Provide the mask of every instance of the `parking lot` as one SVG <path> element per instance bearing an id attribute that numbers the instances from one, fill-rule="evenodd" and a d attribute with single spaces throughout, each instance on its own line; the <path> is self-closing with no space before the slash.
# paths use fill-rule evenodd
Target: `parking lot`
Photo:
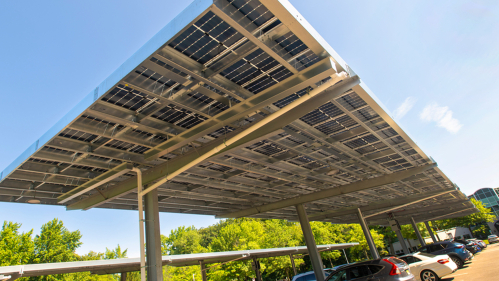
<path id="1" fill-rule="evenodd" d="M 478 253 L 472 261 L 465 264 L 464 268 L 458 270 L 452 274 L 441 279 L 445 281 L 483 280 L 486 281 L 498 280 L 499 272 L 499 268 L 497 265 L 497 260 L 499 257 L 499 244 L 488 245 L 488 246 L 485 250 L 480 253 Z"/>

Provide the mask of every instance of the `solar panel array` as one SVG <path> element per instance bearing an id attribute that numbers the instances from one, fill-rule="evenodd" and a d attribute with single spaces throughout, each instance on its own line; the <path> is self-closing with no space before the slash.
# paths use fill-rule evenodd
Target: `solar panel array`
<path id="1" fill-rule="evenodd" d="M 305 95 L 328 80 L 329 75 L 307 77 L 304 86 L 286 94 L 269 104 L 231 122 L 210 123 L 253 97 L 262 97 L 311 71 L 330 60 L 328 55 L 316 53 L 277 17 L 259 1 L 215 1 L 218 8 L 209 8 L 159 49 L 152 54 L 54 137 L 34 153 L 10 174 L 4 175 L 0 184 L 0 201 L 23 203 L 35 198 L 43 204 L 59 205 L 57 197 L 111 170 L 124 162 L 132 163 L 145 172 L 154 167 L 178 159 L 243 130 Z M 160 212 L 218 215 L 364 180 L 416 167 L 432 162 L 366 93 L 351 89 L 293 121 L 265 138 L 252 141 L 243 146 L 212 157 L 182 173 L 159 187 Z M 393 200 L 402 200 L 410 196 L 450 189 L 454 186 L 437 167 L 420 174 L 391 184 L 320 200 L 306 205 L 311 215 Z M 137 195 L 133 191 L 110 198 L 105 193 L 120 183 L 135 177 L 134 172 L 129 172 L 64 204 L 68 206 L 95 197 L 107 199 L 97 207 L 133 210 L 137 209 Z M 458 190 L 447 195 L 425 201 L 421 205 L 441 206 L 425 216 L 438 215 L 447 204 L 466 204 L 460 209 L 471 208 Z M 296 219 L 295 208 L 289 207 L 255 216 L 255 217 Z M 197 136 L 194 140 L 176 143 L 175 149 L 166 149 L 156 156 L 157 149 L 187 133 Z M 322 216 L 321 220 L 336 222 L 357 222 L 354 214 L 338 216 Z M 211 129 L 208 133 L 199 134 L 200 125 Z"/>

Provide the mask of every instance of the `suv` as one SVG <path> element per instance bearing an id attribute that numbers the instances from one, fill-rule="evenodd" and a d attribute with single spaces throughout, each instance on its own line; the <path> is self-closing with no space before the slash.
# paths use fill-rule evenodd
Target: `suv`
<path id="1" fill-rule="evenodd" d="M 386 258 L 367 261 L 349 264 L 339 267 L 330 274 L 324 281 L 346 281 L 350 280 L 361 281 L 415 281 L 414 275 L 412 275 L 407 264 L 402 260 L 395 257 L 390 257 Z"/>
<path id="2" fill-rule="evenodd" d="M 467 250 L 466 250 L 464 245 L 459 243 L 453 242 L 445 241 L 443 242 L 439 242 L 432 244 L 427 245 L 418 249 L 419 252 L 427 253 L 435 255 L 442 255 L 447 254 L 451 259 L 459 268 L 463 267 L 465 262 L 472 259 L 473 255 Z"/>
<path id="3" fill-rule="evenodd" d="M 466 249 L 472 253 L 473 254 L 475 254 L 481 250 L 475 243 L 474 241 L 467 241 L 459 239 L 455 239 L 450 241 L 451 242 L 459 243 L 465 245 Z"/>

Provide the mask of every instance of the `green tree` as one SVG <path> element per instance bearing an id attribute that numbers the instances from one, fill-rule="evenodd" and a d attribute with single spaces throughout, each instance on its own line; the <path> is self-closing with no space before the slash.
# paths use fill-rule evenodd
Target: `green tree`
<path id="1" fill-rule="evenodd" d="M 47 263 L 60 262 L 77 261 L 80 257 L 75 252 L 76 249 L 81 246 L 82 242 L 80 242 L 81 234 L 78 230 L 70 232 L 63 224 L 63 222 L 57 219 L 53 219 L 53 220 L 43 225 L 42 225 L 40 234 L 35 236 L 34 241 L 34 254 L 30 263 Z M 52 275 L 35 277 L 30 277 L 29 280 L 44 280 L 48 281 L 57 280 L 72 281 L 77 274 L 60 274 L 56 275 Z"/>
<path id="2" fill-rule="evenodd" d="M 81 234 L 79 230 L 70 232 L 63 224 L 63 222 L 57 219 L 53 219 L 53 220 L 41 226 L 41 234 L 35 236 L 34 241 L 35 254 L 31 263 L 44 263 L 59 262 L 76 261 L 78 257 L 75 253 L 75 250 L 82 245 L 81 238 Z"/>
<path id="3" fill-rule="evenodd" d="M 380 226 L 373 226 L 370 228 L 374 230 L 378 233 L 383 235 L 384 244 L 388 247 L 390 249 L 386 251 L 390 253 L 395 253 L 395 251 L 393 247 L 393 243 L 394 243 L 398 240 L 396 234 L 390 227 Z"/>
<path id="4" fill-rule="evenodd" d="M 0 232 L 0 266 L 5 266 L 25 264 L 29 262 L 32 257 L 34 249 L 34 244 L 32 240 L 32 235 L 33 229 L 25 233 L 19 233 L 19 229 L 21 226 L 21 224 L 10 222 L 4 221 L 2 229 Z"/>
<path id="5" fill-rule="evenodd" d="M 230 220 L 230 223 L 221 228 L 218 236 L 214 238 L 210 244 L 210 250 L 216 252 L 260 249 L 264 237 L 265 231 L 263 224 L 260 220 L 247 218 L 242 218 L 240 219 Z M 243 280 L 247 278 L 255 278 L 255 274 L 252 269 L 250 260 L 223 264 L 207 272 L 211 280 Z M 261 264 L 261 270 L 265 272 L 265 264 Z"/>
<path id="6" fill-rule="evenodd" d="M 170 255 L 187 254 L 207 252 L 205 248 L 201 246 L 201 241 L 202 237 L 194 226 L 187 227 L 181 226 L 176 229 L 171 231 L 170 235 L 167 237 L 161 234 L 162 252 L 163 255 Z"/>
<path id="7" fill-rule="evenodd" d="M 368 253 L 369 248 L 365 237 L 360 225 L 356 224 L 349 224 L 345 226 L 345 231 L 347 238 L 347 243 L 358 242 L 360 244 L 349 249 L 350 253 L 351 261 L 360 261 L 366 259 L 366 252 Z M 383 240 L 384 236 L 376 231 L 373 228 L 370 232 L 373 238 L 375 245 L 379 252 L 381 256 L 389 254 L 385 249 L 385 245 Z"/>
<path id="8" fill-rule="evenodd" d="M 480 201 L 471 198 L 470 200 L 478 210 L 478 212 L 465 216 L 457 218 L 441 220 L 433 221 L 430 222 L 431 226 L 441 230 L 444 229 L 449 229 L 455 227 L 467 227 L 473 234 L 472 227 L 474 226 L 484 224 L 488 222 L 493 222 L 496 216 L 492 212 L 490 208 L 486 208 L 484 204 Z"/>
<path id="9" fill-rule="evenodd" d="M 127 256 L 127 249 L 123 250 L 121 248 L 119 243 L 115 249 L 108 249 L 106 246 L 106 250 L 104 254 L 104 259 L 115 259 L 126 258 Z"/>
<path id="10" fill-rule="evenodd" d="M 298 223 L 292 222 L 284 220 L 270 219 L 260 221 L 263 225 L 265 234 L 261 241 L 260 248 L 294 247 L 302 245 L 303 241 L 303 237 L 301 229 Z M 263 264 L 264 270 L 262 270 L 262 275 L 267 279 L 274 280 L 286 277 L 291 278 L 294 274 L 292 270 L 291 261 L 289 256 L 282 256 L 278 257 L 275 257 L 260 259 L 260 264 Z M 294 264 L 298 267 L 303 264 L 303 259 L 297 258 Z"/>

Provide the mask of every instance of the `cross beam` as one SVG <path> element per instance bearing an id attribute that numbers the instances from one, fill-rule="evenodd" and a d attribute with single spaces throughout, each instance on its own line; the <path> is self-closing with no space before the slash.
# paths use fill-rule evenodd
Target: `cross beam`
<path id="1" fill-rule="evenodd" d="M 323 199 L 340 195 L 364 190 L 378 186 L 389 184 L 421 173 L 429 169 L 437 167 L 437 163 L 432 163 L 406 170 L 374 178 L 353 183 L 341 186 L 335 188 L 327 189 L 292 198 L 287 199 L 239 211 L 218 215 L 217 218 L 235 218 L 249 216 L 270 211 L 300 204 L 307 203 Z"/>
<path id="2" fill-rule="evenodd" d="M 404 198 L 399 198 L 380 201 L 381 202 L 360 207 L 361 211 L 364 212 L 373 211 L 383 209 L 382 213 L 401 208 L 436 197 L 455 191 L 455 188 L 450 190 L 441 190 L 434 192 L 428 192 L 423 194 L 419 194 L 408 196 Z M 344 208 L 336 210 L 317 213 L 311 214 L 309 215 L 310 219 L 314 221 L 329 218 L 353 214 L 356 214 L 358 206 L 353 206 L 355 207 Z M 365 215 L 365 218 L 368 218 L 379 213 L 369 214 Z"/>
<path id="3" fill-rule="evenodd" d="M 133 167 L 133 165 L 125 162 L 125 163 L 119 165 L 100 175 L 95 178 L 88 181 L 81 185 L 62 195 L 58 197 L 58 203 L 65 203 L 76 197 L 96 188 L 97 187 L 114 179 L 129 172 Z"/>
<path id="4" fill-rule="evenodd" d="M 238 147 L 258 138 L 263 137 L 283 127 L 328 101 L 336 97 L 359 83 L 360 80 L 358 76 L 347 78 L 345 73 L 340 74 L 333 74 L 331 79 L 320 86 L 281 109 L 267 116 L 258 122 L 250 124 L 248 128 L 234 131 L 225 138 L 221 137 L 190 153 L 146 170 L 143 175 L 144 185 L 152 184 L 142 192 L 145 194 L 172 179 L 176 176 L 215 155 L 220 153 L 224 153 L 234 148 Z M 104 190 L 102 196 L 96 195 L 86 198 L 67 207 L 69 209 L 89 209 L 131 191 L 137 187 L 134 178 L 120 183 L 108 190 Z"/>

